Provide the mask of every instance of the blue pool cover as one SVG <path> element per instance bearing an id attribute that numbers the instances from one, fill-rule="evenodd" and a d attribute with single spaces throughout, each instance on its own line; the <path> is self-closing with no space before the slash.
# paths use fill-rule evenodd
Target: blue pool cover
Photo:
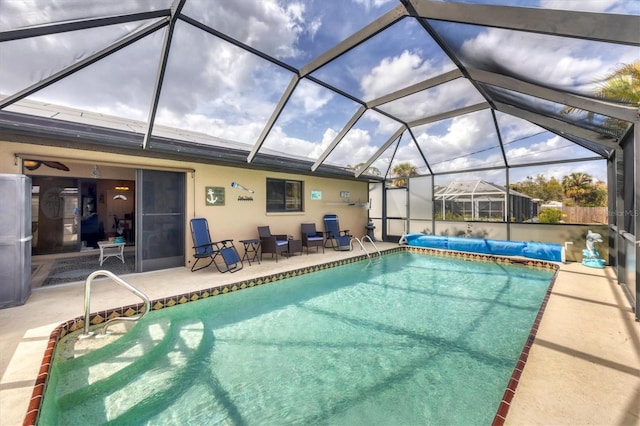
<path id="1" fill-rule="evenodd" d="M 520 256 L 535 259 L 562 262 L 564 261 L 563 245 L 552 243 L 527 242 L 519 241 L 494 240 L 474 238 L 454 237 L 417 234 L 405 234 L 400 242 L 411 246 L 460 251 L 493 255 Z"/>

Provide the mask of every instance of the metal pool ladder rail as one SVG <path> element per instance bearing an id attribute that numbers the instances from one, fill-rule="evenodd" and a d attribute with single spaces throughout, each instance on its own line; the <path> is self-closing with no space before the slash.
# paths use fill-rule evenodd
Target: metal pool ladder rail
<path id="1" fill-rule="evenodd" d="M 85 310 L 84 321 L 84 332 L 80 337 L 84 338 L 91 337 L 94 333 L 89 332 L 89 328 L 90 322 L 89 318 L 90 312 L 90 300 L 91 284 L 94 278 L 101 276 L 106 276 L 121 286 L 131 291 L 143 300 L 145 305 L 144 312 L 140 314 L 129 317 L 122 317 L 112 318 L 106 321 L 102 329 L 100 334 L 104 335 L 108 326 L 116 322 L 136 321 L 143 317 L 149 311 L 151 306 L 150 299 L 143 293 L 108 270 L 99 270 L 90 274 L 87 278 L 85 284 L 85 297 L 84 306 Z"/>
<path id="2" fill-rule="evenodd" d="M 357 241 L 361 248 L 366 254 L 370 261 L 371 257 L 369 253 L 366 249 L 363 244 L 363 241 L 368 239 L 375 249 L 379 257 L 381 254 L 379 250 L 369 235 L 365 235 L 360 239 L 356 237 L 352 237 L 350 241 L 350 245 L 352 250 L 353 248 L 353 240 Z"/>

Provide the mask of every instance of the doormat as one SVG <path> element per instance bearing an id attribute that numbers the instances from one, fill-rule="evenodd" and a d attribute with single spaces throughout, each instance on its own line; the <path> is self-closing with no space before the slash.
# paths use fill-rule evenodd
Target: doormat
<path id="1" fill-rule="evenodd" d="M 84 281 L 93 272 L 100 270 L 107 270 L 117 275 L 131 274 L 135 272 L 135 253 L 130 253 L 124 252 L 125 263 L 123 264 L 121 260 L 114 257 L 106 258 L 100 267 L 99 255 L 91 256 L 81 256 L 69 258 L 56 259 L 49 274 L 42 284 L 46 286 L 71 282 Z"/>

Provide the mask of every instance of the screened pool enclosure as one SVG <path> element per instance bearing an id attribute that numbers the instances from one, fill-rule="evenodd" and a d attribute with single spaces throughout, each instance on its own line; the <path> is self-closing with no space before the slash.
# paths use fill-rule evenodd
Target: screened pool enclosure
<path id="1" fill-rule="evenodd" d="M 607 185 L 609 261 L 637 307 L 638 211 L 638 114 L 640 62 L 640 8 L 636 1 L 620 0 L 455 0 L 322 1 L 250 0 L 239 2 L 191 0 L 88 1 L 0 1 L 0 140 L 230 165 L 369 182 L 373 200 L 369 215 L 386 239 L 415 227 L 436 233 L 450 211 L 462 222 L 492 220 L 500 227 L 482 230 L 510 240 L 538 232 L 535 223 L 526 223 L 538 213 L 532 197 L 510 189 L 511 185 L 536 174 L 557 179 L 579 172 Z M 455 189 L 452 182 L 483 182 L 484 198 L 473 197 L 476 190 Z M 412 168 L 405 187 L 390 185 L 400 165 Z"/>
<path id="2" fill-rule="evenodd" d="M 508 191 L 505 187 L 479 180 L 473 181 L 452 181 L 448 186 L 434 187 L 434 215 L 435 219 L 455 218 L 465 220 L 478 220 L 507 221 L 512 220 L 520 222 L 533 219 L 538 214 L 538 203 L 529 196 L 513 191 Z"/>

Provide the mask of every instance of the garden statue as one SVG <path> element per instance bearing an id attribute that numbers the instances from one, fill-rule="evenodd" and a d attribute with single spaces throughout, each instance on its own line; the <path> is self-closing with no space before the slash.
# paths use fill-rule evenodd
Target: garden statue
<path id="1" fill-rule="evenodd" d="M 597 233 L 594 233 L 589 229 L 586 239 L 586 249 L 583 249 L 583 255 L 582 264 L 589 267 L 598 268 L 604 268 L 605 260 L 600 258 L 600 254 L 595 247 L 595 243 L 599 243 L 603 242 L 601 235 Z"/>

